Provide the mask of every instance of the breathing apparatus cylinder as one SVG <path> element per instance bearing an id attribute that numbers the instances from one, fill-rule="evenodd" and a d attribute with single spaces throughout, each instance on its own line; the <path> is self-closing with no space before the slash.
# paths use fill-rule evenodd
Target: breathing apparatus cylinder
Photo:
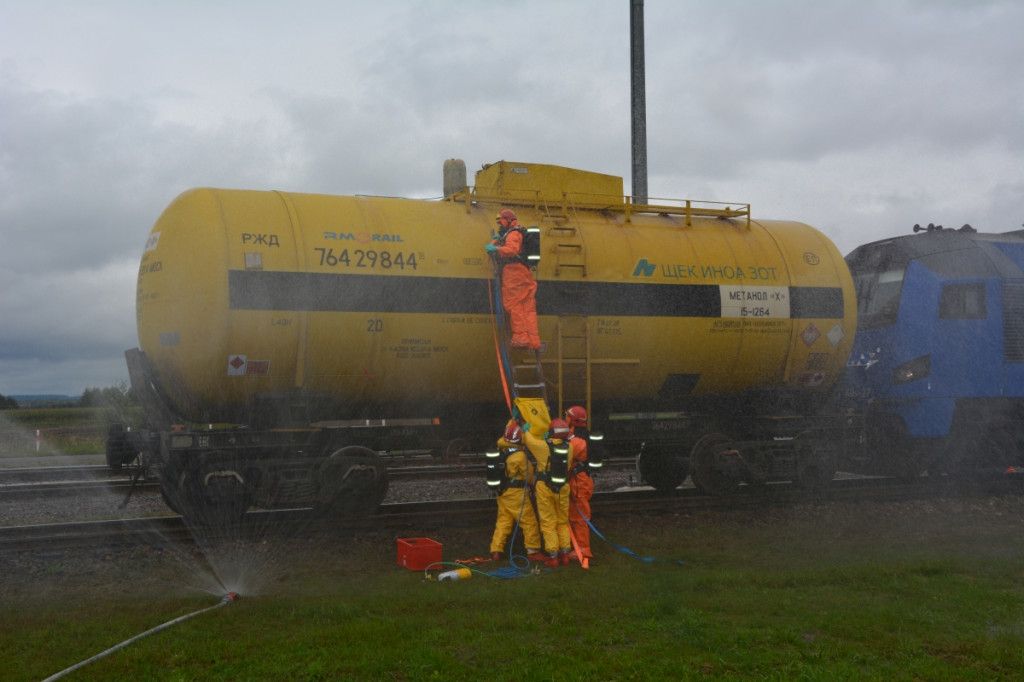
<path id="1" fill-rule="evenodd" d="M 541 259 L 540 240 L 540 228 L 535 226 L 530 226 L 525 229 L 522 251 L 525 256 L 527 266 L 532 267 L 536 267 Z"/>
<path id="2" fill-rule="evenodd" d="M 472 575 L 472 571 L 468 568 L 460 568 L 444 572 L 438 575 L 438 581 L 452 580 L 469 579 Z"/>
<path id="3" fill-rule="evenodd" d="M 551 454 L 549 460 L 549 469 L 548 471 L 551 483 L 559 487 L 567 481 L 568 475 L 568 461 L 569 447 L 568 443 L 560 443 L 558 444 L 551 444 Z"/>
<path id="4" fill-rule="evenodd" d="M 485 453 L 486 469 L 486 481 L 488 489 L 500 494 L 504 491 L 505 475 L 505 466 L 509 451 L 506 447 L 496 451 L 489 451 Z"/>

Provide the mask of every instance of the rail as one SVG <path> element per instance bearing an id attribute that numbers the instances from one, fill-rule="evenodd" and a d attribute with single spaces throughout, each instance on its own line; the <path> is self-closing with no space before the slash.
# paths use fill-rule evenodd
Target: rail
<path id="1" fill-rule="evenodd" d="M 249 534 L 264 539 L 269 533 L 291 538 L 297 532 L 347 533 L 388 528 L 405 531 L 416 525 L 468 527 L 493 524 L 494 497 L 468 499 L 383 504 L 375 514 L 361 519 L 316 518 L 308 509 L 248 512 L 242 524 L 219 530 L 190 528 L 177 516 L 0 527 L 0 551 L 59 550 L 68 548 L 120 545 L 147 545 L 197 541 L 196 532 L 200 531 L 202 541 L 220 538 L 243 539 Z M 729 510 L 843 502 L 881 502 L 932 499 L 947 497 L 965 498 L 1024 494 L 1024 475 L 997 477 L 967 489 L 957 484 L 898 483 L 891 479 L 837 479 L 821 490 L 806 490 L 790 484 L 769 484 L 767 492 L 741 491 L 729 496 L 710 496 L 701 494 L 693 488 L 679 488 L 667 496 L 648 489 L 594 493 L 591 505 L 596 518 L 643 513 L 678 513 L 685 510 Z"/>
<path id="2" fill-rule="evenodd" d="M 155 479 L 145 478 L 133 483 L 123 477 L 123 473 L 114 472 L 104 465 L 84 465 L 86 466 L 46 467 L 0 470 L 0 502 L 36 500 L 80 496 L 124 496 L 131 490 L 136 494 L 159 491 L 159 483 Z M 412 481 L 477 478 L 483 482 L 486 472 L 484 455 L 470 455 L 460 458 L 458 462 L 439 460 L 435 458 L 415 460 L 410 458 L 401 458 L 387 462 L 389 479 L 393 481 Z M 630 458 L 610 458 L 604 465 L 606 471 L 633 469 L 636 459 Z"/>

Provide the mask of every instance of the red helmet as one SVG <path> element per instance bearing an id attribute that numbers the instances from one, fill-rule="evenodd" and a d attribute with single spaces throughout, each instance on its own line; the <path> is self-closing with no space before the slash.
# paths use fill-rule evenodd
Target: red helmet
<path id="1" fill-rule="evenodd" d="M 513 211 L 506 209 L 499 211 L 496 217 L 497 223 L 506 229 L 510 228 L 513 224 L 517 222 L 517 216 Z"/>
<path id="2" fill-rule="evenodd" d="M 507 425 L 502 437 L 507 443 L 518 444 L 522 441 L 522 429 L 518 424 L 513 422 Z"/>
<path id="3" fill-rule="evenodd" d="M 562 419 L 555 419 L 551 421 L 549 430 L 550 432 L 550 437 L 560 439 L 564 439 L 568 437 L 570 433 L 569 425 Z"/>
<path id="4" fill-rule="evenodd" d="M 586 410 L 581 406 L 572 406 L 565 410 L 565 419 L 568 424 L 575 427 L 578 426 L 585 427 L 586 425 L 588 416 Z"/>

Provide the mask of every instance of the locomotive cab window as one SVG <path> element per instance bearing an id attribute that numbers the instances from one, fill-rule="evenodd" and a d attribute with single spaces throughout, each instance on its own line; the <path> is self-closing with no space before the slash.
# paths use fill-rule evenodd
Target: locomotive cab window
<path id="1" fill-rule="evenodd" d="M 940 302 L 939 317 L 943 319 L 983 319 L 987 317 L 986 306 L 985 287 L 984 283 L 956 283 L 943 286 Z"/>
<path id="2" fill-rule="evenodd" d="M 884 246 L 880 248 L 860 248 L 849 255 L 847 259 L 854 281 L 858 305 L 859 329 L 876 329 L 891 326 L 896 323 L 904 277 L 907 265 L 907 258 Z"/>

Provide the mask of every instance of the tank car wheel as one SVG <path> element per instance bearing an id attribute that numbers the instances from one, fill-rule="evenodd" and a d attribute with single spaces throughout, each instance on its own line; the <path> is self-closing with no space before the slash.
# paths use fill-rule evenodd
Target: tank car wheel
<path id="1" fill-rule="evenodd" d="M 375 452 L 362 446 L 347 446 L 336 451 L 323 462 L 316 476 L 317 490 L 314 508 L 318 514 L 337 516 L 344 518 L 360 518 L 371 514 L 379 507 L 386 495 L 388 487 L 387 469 L 383 459 Z"/>
<path id="2" fill-rule="evenodd" d="M 251 500 L 235 461 L 231 458 L 208 455 L 200 459 L 166 467 L 161 480 L 161 494 L 168 506 L 183 517 L 187 522 L 211 528 L 223 527 L 239 522 L 251 504 Z"/>
<path id="3" fill-rule="evenodd" d="M 692 479 L 698 490 L 711 495 L 725 495 L 735 492 L 738 488 L 741 481 L 740 477 L 723 469 L 719 464 L 723 452 L 728 450 L 728 445 L 733 440 L 721 432 L 704 435 L 694 446 L 690 458 Z"/>
<path id="4" fill-rule="evenodd" d="M 161 478 L 160 485 L 160 492 L 163 500 L 167 507 L 180 516 L 185 516 L 181 502 L 181 494 L 177 489 L 177 485 L 174 478 L 167 478 L 167 472 L 165 471 Z"/>
<path id="5" fill-rule="evenodd" d="M 109 426 L 105 446 L 105 457 L 108 467 L 115 472 L 120 471 L 123 466 L 133 461 L 138 455 L 128 442 L 124 425 L 119 423 L 114 423 Z"/>
<path id="6" fill-rule="evenodd" d="M 447 443 L 445 449 L 444 458 L 446 462 L 450 463 L 457 462 L 461 455 L 470 453 L 471 450 L 469 441 L 463 438 L 455 438 Z"/>
<path id="7" fill-rule="evenodd" d="M 670 493 L 683 483 L 688 473 L 685 460 L 667 452 L 663 449 L 646 447 L 639 453 L 637 461 L 637 469 L 642 480 L 662 494 Z"/>

